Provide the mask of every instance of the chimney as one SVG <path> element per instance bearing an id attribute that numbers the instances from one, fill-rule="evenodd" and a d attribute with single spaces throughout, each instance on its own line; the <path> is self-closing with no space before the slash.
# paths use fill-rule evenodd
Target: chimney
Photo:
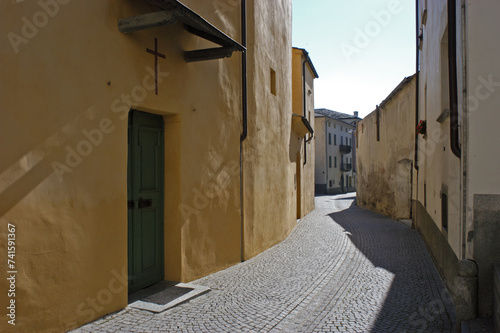
<path id="1" fill-rule="evenodd" d="M 358 117 L 358 111 L 354 111 L 354 116 L 357 117 Z"/>

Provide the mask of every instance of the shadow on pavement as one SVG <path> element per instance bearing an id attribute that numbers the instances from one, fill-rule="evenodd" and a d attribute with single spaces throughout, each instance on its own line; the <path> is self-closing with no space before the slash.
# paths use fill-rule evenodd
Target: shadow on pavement
<path id="1" fill-rule="evenodd" d="M 454 307 L 449 294 L 436 269 L 418 232 L 400 223 L 382 215 L 357 207 L 353 202 L 350 207 L 342 211 L 329 214 L 332 219 L 343 228 L 352 242 L 374 266 L 385 270 L 393 275 L 392 282 L 382 305 L 378 305 L 380 311 L 377 318 L 372 327 L 371 332 L 454 332 L 455 318 Z M 339 200 L 347 200 L 346 197 Z"/>

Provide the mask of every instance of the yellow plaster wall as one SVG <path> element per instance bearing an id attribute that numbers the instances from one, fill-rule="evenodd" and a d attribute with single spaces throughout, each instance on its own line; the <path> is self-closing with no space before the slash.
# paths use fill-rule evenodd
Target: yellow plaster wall
<path id="1" fill-rule="evenodd" d="M 297 218 L 301 218 L 314 209 L 314 202 L 315 188 L 314 184 L 315 162 L 315 143 L 316 137 L 307 143 L 307 153 L 304 152 L 304 138 L 299 138 L 297 135 L 291 148 L 296 150 L 301 158 L 298 161 L 299 172 L 295 171 L 296 177 L 295 183 L 300 182 L 296 187 L 295 195 L 300 195 L 300 200 L 296 203 L 301 206 L 298 211 Z M 307 63 L 306 68 L 305 77 L 303 77 L 303 62 L 306 60 L 301 49 L 293 48 L 292 55 L 292 85 L 293 93 L 292 97 L 293 107 L 293 113 L 304 116 L 304 104 L 303 106 L 304 91 L 303 83 L 305 79 L 306 116 L 313 129 L 315 128 L 314 109 L 314 74 Z M 308 133 L 305 140 L 309 140 L 310 136 Z"/>
<path id="2" fill-rule="evenodd" d="M 1 224 L 0 253 L 6 257 L 6 223 L 16 225 L 16 262 L 18 271 L 16 284 L 17 316 L 16 330 L 20 332 L 61 332 L 122 308 L 127 304 L 126 270 L 127 266 L 127 114 L 130 108 L 165 116 L 166 162 L 165 232 L 166 278 L 187 281 L 237 263 L 240 257 L 239 173 L 236 169 L 239 158 L 240 112 L 240 57 L 237 53 L 229 59 L 187 64 L 182 59 L 182 50 L 210 47 L 210 43 L 188 34 L 178 25 L 148 30 L 125 35 L 117 30 L 117 19 L 157 10 L 140 2 L 132 1 L 60 1 L 52 8 L 54 15 L 17 49 L 4 37 L 0 42 L 0 55 L 4 64 L 0 69 L 0 97 L 2 101 L 0 133 L 3 154 L 0 160 L 0 214 Z M 0 23 L 0 31 L 23 35 L 23 17 L 30 21 L 43 10 L 37 2 L 9 2 L 0 5 L 5 17 Z M 201 1 L 189 1 L 191 5 L 224 30 L 237 37 L 239 9 L 219 13 Z M 77 160 L 69 160 L 73 167 L 67 166 L 68 149 L 86 148 L 84 130 L 102 132 L 102 141 L 90 148 L 91 152 Z M 146 52 L 145 48 L 154 48 L 154 37 L 158 38 L 159 51 L 166 54 L 166 59 L 159 59 L 161 80 L 158 96 L 154 94 L 151 71 L 154 67 L 154 57 Z M 179 209 L 184 202 L 197 212 L 186 217 Z M 2 319 L 0 332 L 12 328 Z M 195 202 L 196 192 L 204 195 L 206 200 Z M 7 285 L 3 278 L 0 283 L 2 291 Z M 2 261 L 0 269 L 6 272 L 6 263 Z M 58 162 L 59 178 L 53 162 Z"/>
<path id="3" fill-rule="evenodd" d="M 292 94 L 291 5 L 291 0 L 269 1 L 265 0 L 249 0 L 248 5 L 248 47 L 249 108 L 248 137 L 243 146 L 244 156 L 244 258 L 248 259 L 284 239 L 296 224 L 295 199 L 293 193 L 296 153 L 289 150 L 293 136 L 291 132 Z M 270 84 L 271 68 L 276 72 L 276 96 L 271 93 Z"/>
<path id="4" fill-rule="evenodd" d="M 358 178 L 357 201 L 359 206 L 368 208 L 394 218 L 410 218 L 410 210 L 412 165 L 414 148 L 415 98 L 415 76 L 407 84 L 380 108 L 380 141 L 377 141 L 377 115 L 375 110 L 358 123 L 357 130 L 358 145 L 357 150 L 357 174 Z M 403 202 L 398 199 L 403 196 L 403 192 L 408 194 L 408 199 Z"/>

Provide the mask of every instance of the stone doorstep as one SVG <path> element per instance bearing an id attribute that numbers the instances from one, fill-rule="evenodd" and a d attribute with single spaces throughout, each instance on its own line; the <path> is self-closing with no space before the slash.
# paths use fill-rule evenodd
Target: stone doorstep
<path id="1" fill-rule="evenodd" d="M 136 301 L 128 305 L 127 308 L 133 308 L 137 309 L 144 310 L 156 313 L 160 313 L 188 301 L 205 293 L 211 290 L 211 288 L 203 286 L 186 283 L 179 283 L 174 286 L 180 288 L 189 288 L 193 290 L 182 296 L 177 298 L 170 302 L 164 305 L 149 302 L 141 301 Z"/>

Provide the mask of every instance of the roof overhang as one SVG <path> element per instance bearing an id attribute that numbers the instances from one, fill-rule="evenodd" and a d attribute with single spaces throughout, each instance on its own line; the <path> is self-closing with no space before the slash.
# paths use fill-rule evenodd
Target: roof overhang
<path id="1" fill-rule="evenodd" d="M 306 62 L 309 66 L 311 71 L 315 78 L 319 78 L 319 76 L 313 64 L 308 52 L 305 49 L 301 48 L 294 47 L 294 49 L 296 49 L 302 51 L 304 57 Z"/>
<path id="2" fill-rule="evenodd" d="M 198 14 L 177 0 L 142 0 L 162 10 L 137 16 L 119 19 L 118 24 L 119 31 L 126 33 L 153 28 L 178 22 L 183 23 L 185 29 L 189 32 L 195 35 L 210 41 L 221 46 L 214 48 L 189 51 L 184 51 L 184 58 L 186 62 L 202 61 L 207 60 L 218 59 L 231 56 L 234 51 L 244 51 L 247 49 L 211 24 Z"/>
<path id="3" fill-rule="evenodd" d="M 302 137 L 309 133 L 313 136 L 314 131 L 312 127 L 306 117 L 296 114 L 292 114 L 292 128 L 295 133 L 296 133 L 301 137 Z"/>

